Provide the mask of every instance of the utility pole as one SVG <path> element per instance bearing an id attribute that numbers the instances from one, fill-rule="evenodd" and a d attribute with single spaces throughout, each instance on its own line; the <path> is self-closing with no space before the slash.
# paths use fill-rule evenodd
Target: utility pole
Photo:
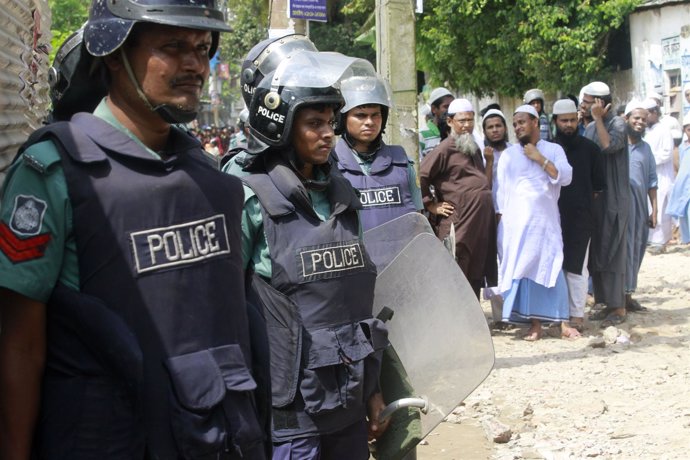
<path id="1" fill-rule="evenodd" d="M 307 35 L 307 21 L 302 19 L 293 19 L 288 17 L 288 0 L 270 0 L 269 19 L 269 36 L 270 38 L 283 36 L 296 33 L 300 34 Z"/>
<path id="2" fill-rule="evenodd" d="M 416 66 L 415 58 L 416 54 L 414 4 L 412 0 L 376 0 L 376 26 L 377 66 L 378 72 L 390 82 L 395 106 L 395 110 L 391 111 L 388 119 L 386 136 L 389 143 L 401 145 L 417 167 L 419 162 L 417 123 L 417 89 Z"/>

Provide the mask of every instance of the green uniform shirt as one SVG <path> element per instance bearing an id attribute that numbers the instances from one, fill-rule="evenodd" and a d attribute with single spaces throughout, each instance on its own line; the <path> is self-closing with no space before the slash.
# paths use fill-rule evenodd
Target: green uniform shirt
<path id="1" fill-rule="evenodd" d="M 269 250 L 263 227 L 263 217 L 261 213 L 261 206 L 257 197 L 251 188 L 244 186 L 244 205 L 242 213 L 242 252 L 244 267 L 248 267 L 250 260 L 253 264 L 254 272 L 269 280 L 272 275 L 272 268 Z M 330 218 L 331 206 L 326 192 L 310 191 L 309 195 L 315 212 L 322 222 Z"/>
<path id="2" fill-rule="evenodd" d="M 60 282 L 75 289 L 79 289 L 79 273 L 75 237 L 73 233 L 72 210 L 59 152 L 51 140 L 32 145 L 24 152 L 21 158 L 12 165 L 4 182 L 0 204 L 0 285 L 35 300 L 46 303 L 56 283 Z M 137 137 L 118 122 L 103 99 L 93 113 L 127 134 L 143 146 Z M 147 148 L 153 156 L 159 157 L 155 152 Z"/>
<path id="3" fill-rule="evenodd" d="M 419 160 L 421 161 L 423 157 L 430 152 L 433 148 L 439 144 L 441 140 L 440 135 L 440 131 L 437 125 L 431 120 L 427 120 L 427 129 L 420 131 L 419 142 Z"/>

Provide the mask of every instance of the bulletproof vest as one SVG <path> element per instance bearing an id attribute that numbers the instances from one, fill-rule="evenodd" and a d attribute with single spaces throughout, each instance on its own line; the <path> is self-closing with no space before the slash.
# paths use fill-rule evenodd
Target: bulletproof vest
<path id="1" fill-rule="evenodd" d="M 262 435 L 253 394 L 256 384 L 250 372 L 251 357 L 240 245 L 240 224 L 243 192 L 239 180 L 214 170 L 204 159 L 195 139 L 173 127 L 164 159 L 154 158 L 142 145 L 100 118 L 85 113 L 76 115 L 71 121 L 49 125 L 33 139 L 49 137 L 58 145 L 73 212 L 73 229 L 78 253 L 80 292 L 58 285 L 48 304 L 48 352 L 39 440 L 39 458 L 134 458 L 169 459 L 265 458 L 260 447 Z"/>
<path id="2" fill-rule="evenodd" d="M 327 191 L 332 213 L 326 221 L 321 221 L 313 208 L 307 191 L 291 168 L 281 159 L 268 160 L 265 172 L 243 177 L 244 182 L 256 193 L 261 205 L 264 231 L 272 263 L 272 279 L 265 280 L 255 275 L 253 286 L 263 303 L 269 334 L 273 404 L 273 442 L 308 434 L 334 432 L 364 418 L 366 411 L 366 401 L 376 388 L 382 351 L 387 344 L 385 327 L 381 321 L 371 318 L 376 271 L 359 236 L 357 209 L 361 206 L 353 189 L 346 180 L 338 175 L 331 176 Z"/>
<path id="3" fill-rule="evenodd" d="M 360 214 L 363 231 L 368 230 L 408 213 L 417 211 L 410 192 L 408 182 L 408 157 L 401 146 L 390 146 L 383 143 L 377 152 L 371 165 L 370 175 L 364 174 L 354 155 L 356 155 L 342 138 L 336 145 L 335 152 L 338 158 L 338 168 L 348 180 L 360 193 L 360 198 L 363 208 Z"/>

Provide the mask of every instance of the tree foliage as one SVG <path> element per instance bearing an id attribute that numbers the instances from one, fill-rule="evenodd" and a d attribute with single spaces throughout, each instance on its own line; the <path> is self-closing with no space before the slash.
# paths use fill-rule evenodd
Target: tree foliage
<path id="1" fill-rule="evenodd" d="M 621 26 L 630 13 L 642 0 L 425 0 L 425 12 L 419 19 L 417 26 L 417 55 L 418 67 L 426 72 L 436 84 L 447 82 L 450 86 L 478 94 L 498 93 L 518 96 L 527 88 L 537 86 L 545 90 L 575 92 L 586 82 L 594 78 L 605 79 L 610 69 L 606 67 L 606 55 L 610 34 Z"/>
<path id="2" fill-rule="evenodd" d="M 88 19 L 88 7 L 89 3 L 82 0 L 49 0 L 48 2 L 51 12 L 51 31 L 52 35 L 50 60 L 52 61 L 59 47 L 70 34 L 78 29 Z"/>

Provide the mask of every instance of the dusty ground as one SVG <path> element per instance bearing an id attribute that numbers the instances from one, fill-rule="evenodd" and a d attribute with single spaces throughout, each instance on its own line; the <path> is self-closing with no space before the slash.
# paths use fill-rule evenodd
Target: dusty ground
<path id="1" fill-rule="evenodd" d="M 571 341 L 548 337 L 534 344 L 520 340 L 520 330 L 494 333 L 496 364 L 490 375 L 456 412 L 454 423 L 444 422 L 418 448 L 418 460 L 455 459 L 690 459 L 690 246 L 670 246 L 666 254 L 645 257 L 640 275 L 637 299 L 651 310 L 647 313 L 629 314 L 627 322 L 604 333 L 595 322 L 590 323 L 582 338 Z M 496 434 L 502 425 L 512 432 L 507 443 L 495 443 L 486 433 Z M 611 343 L 619 333 L 630 339 L 618 338 L 618 343 Z M 601 346 L 608 339 L 603 349 L 592 347 L 595 341 Z M 487 315 L 491 312 L 488 304 L 483 306 Z"/>

